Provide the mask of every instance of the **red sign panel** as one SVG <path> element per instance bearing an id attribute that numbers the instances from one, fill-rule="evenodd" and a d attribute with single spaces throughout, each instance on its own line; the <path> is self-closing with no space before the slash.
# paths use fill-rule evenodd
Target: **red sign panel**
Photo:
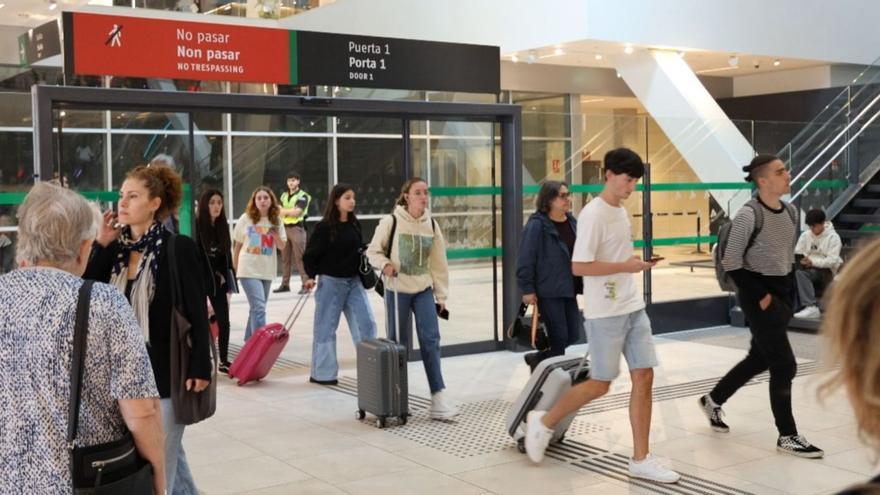
<path id="1" fill-rule="evenodd" d="M 66 70 L 76 75 L 108 75 L 147 78 L 161 78 L 253 82 L 287 84 L 290 79 L 289 32 L 282 29 L 231 25 L 85 13 L 64 13 Z"/>

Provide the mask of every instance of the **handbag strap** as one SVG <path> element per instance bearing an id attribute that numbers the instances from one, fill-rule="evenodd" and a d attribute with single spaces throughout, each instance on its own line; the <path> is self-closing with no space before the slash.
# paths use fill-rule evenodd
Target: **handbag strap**
<path id="1" fill-rule="evenodd" d="M 79 289 L 74 327 L 73 344 L 73 351 L 71 363 L 70 397 L 68 415 L 68 427 L 67 440 L 69 447 L 73 449 L 78 427 L 78 414 L 81 396 L 82 378 L 84 370 L 85 354 L 86 354 L 91 291 L 94 281 L 90 280 L 85 280 Z"/>
<path id="2" fill-rule="evenodd" d="M 177 235 L 173 233 L 169 236 L 167 247 L 167 258 L 171 276 L 171 292 L 172 308 L 176 309 L 180 312 L 179 304 L 182 300 L 180 280 L 178 269 L 178 265 L 176 261 L 176 245 Z"/>
<path id="3" fill-rule="evenodd" d="M 540 325 L 540 319 L 538 303 L 535 301 L 534 308 L 532 315 L 531 330 L 531 344 L 533 349 L 537 349 L 536 344 L 537 335 L 537 331 Z"/>

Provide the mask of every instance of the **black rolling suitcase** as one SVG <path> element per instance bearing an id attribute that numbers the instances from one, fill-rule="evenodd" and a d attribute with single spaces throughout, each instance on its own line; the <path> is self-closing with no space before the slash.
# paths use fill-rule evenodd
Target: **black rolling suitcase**
<path id="1" fill-rule="evenodd" d="M 364 419 L 367 412 L 377 417 L 376 423 L 381 429 L 385 426 L 388 418 L 396 418 L 401 425 L 406 424 L 408 415 L 407 349 L 403 346 L 385 337 L 361 341 L 357 346 L 358 419 Z M 396 287 L 395 289 L 395 319 L 397 331 L 400 332 L 399 307 Z M 386 335 L 390 318 L 386 311 Z"/>

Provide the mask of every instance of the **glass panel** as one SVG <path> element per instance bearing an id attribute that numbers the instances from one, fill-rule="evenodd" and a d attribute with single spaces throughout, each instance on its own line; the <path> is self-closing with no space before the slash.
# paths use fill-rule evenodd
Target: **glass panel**
<path id="1" fill-rule="evenodd" d="M 254 189 L 260 185 L 270 186 L 278 197 L 286 188 L 286 178 L 289 173 L 295 171 L 301 175 L 302 179 L 301 187 L 312 195 L 313 199 L 309 215 L 319 215 L 327 196 L 330 173 L 330 138 L 268 136 L 264 137 L 234 136 L 232 143 L 232 174 L 233 202 L 229 209 L 231 218 L 236 219 L 243 213 Z"/>
<path id="2" fill-rule="evenodd" d="M 31 98 L 29 93 L 19 93 L 7 92 L 5 93 L 0 93 L 0 126 L 13 126 L 11 127 L 31 126 Z"/>
<path id="3" fill-rule="evenodd" d="M 384 118 L 356 117 L 339 117 L 337 120 L 337 132 L 341 134 L 386 134 L 402 136 L 402 123 L 400 119 Z"/>
<path id="4" fill-rule="evenodd" d="M 111 164 L 112 170 L 112 189 L 117 190 L 125 179 L 126 173 L 139 165 L 149 164 L 152 159 L 161 158 L 173 168 L 182 174 L 185 182 L 190 182 L 190 177 L 188 173 L 190 162 L 190 147 L 188 135 L 166 134 L 128 134 L 116 133 L 111 136 L 112 154 Z M 196 148 L 202 146 L 201 142 L 196 142 Z M 201 136 L 201 140 L 206 140 L 205 136 Z"/>
<path id="5" fill-rule="evenodd" d="M 61 147 L 57 150 L 60 163 L 60 172 L 58 177 L 65 186 L 82 191 L 99 191 L 106 190 L 107 184 L 107 177 L 105 164 L 106 146 L 106 133 L 81 133 L 63 132 L 61 138 Z"/>
<path id="6" fill-rule="evenodd" d="M 329 118 L 321 116 L 275 115 L 237 114 L 232 114 L 232 127 L 233 131 L 253 132 L 263 132 L 267 133 L 276 132 L 327 132 L 329 129 Z"/>
<path id="7" fill-rule="evenodd" d="M 15 248 L 16 238 L 15 227 L 17 223 L 16 215 L 18 206 L 26 193 L 33 183 L 33 145 L 32 134 L 28 132 L 0 132 L 0 153 L 4 158 L 0 163 L 0 274 L 10 271 L 16 266 L 15 259 Z"/>
<path id="8" fill-rule="evenodd" d="M 377 139 L 340 137 L 337 144 L 338 162 L 338 182 L 344 182 L 353 185 L 358 198 L 357 210 L 359 215 L 381 215 L 390 213 L 393 209 L 400 187 L 406 179 L 404 168 L 402 139 Z M 363 230 L 364 238 L 372 238 L 373 230 L 365 225 Z"/>

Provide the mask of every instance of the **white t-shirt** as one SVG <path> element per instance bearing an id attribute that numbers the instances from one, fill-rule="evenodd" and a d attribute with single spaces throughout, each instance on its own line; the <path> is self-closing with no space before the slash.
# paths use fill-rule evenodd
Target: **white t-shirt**
<path id="1" fill-rule="evenodd" d="M 628 214 L 624 208 L 611 206 L 602 197 L 597 197 L 583 208 L 579 215 L 577 225 L 577 236 L 572 259 L 573 262 L 624 262 L 634 255 L 631 226 Z M 645 308 L 644 300 L 637 287 L 635 275 L 630 273 L 618 273 L 605 276 L 584 276 L 584 314 L 587 319 L 593 319 L 625 315 Z"/>
<path id="2" fill-rule="evenodd" d="M 233 232 L 233 240 L 242 244 L 237 265 L 237 278 L 250 278 L 266 280 L 272 280 L 276 277 L 277 269 L 277 258 L 275 241 L 269 230 L 273 225 L 266 216 L 262 218 L 255 226 L 250 217 L 245 213 L 239 219 Z M 281 240 L 287 241 L 286 231 L 279 223 L 278 228 Z"/>

